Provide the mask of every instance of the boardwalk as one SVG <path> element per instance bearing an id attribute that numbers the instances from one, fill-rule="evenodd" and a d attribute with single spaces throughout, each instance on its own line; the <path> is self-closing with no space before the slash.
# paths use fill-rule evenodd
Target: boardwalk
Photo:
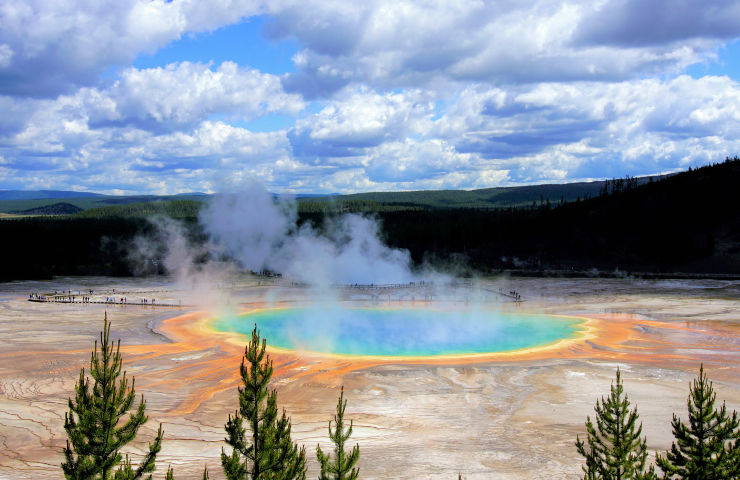
<path id="1" fill-rule="evenodd" d="M 382 284 L 336 284 L 331 287 L 336 290 L 343 290 L 348 293 L 355 291 L 360 294 L 368 295 L 375 300 L 388 296 L 389 302 L 393 296 L 399 300 L 424 301 L 428 302 L 442 299 L 447 293 L 451 294 L 465 292 L 465 302 L 469 301 L 469 292 L 484 291 L 519 303 L 523 301 L 520 293 L 515 291 L 505 292 L 501 287 L 496 290 L 484 287 L 479 289 L 471 280 L 456 280 L 443 283 L 437 283 L 429 281 L 420 281 L 404 283 Z M 168 290 L 123 290 L 111 289 L 102 291 L 65 290 L 61 292 L 33 293 L 29 295 L 28 301 L 37 303 L 86 304 L 173 308 L 196 308 L 197 305 L 182 303 L 181 300 L 169 298 L 157 300 L 152 294 L 166 297 L 173 294 Z M 285 282 L 282 286 L 291 288 L 309 288 L 307 284 L 295 282 Z M 217 287 L 223 290 L 241 288 L 241 286 L 223 284 Z"/>
<path id="2" fill-rule="evenodd" d="M 436 287 L 453 288 L 469 288 L 473 286 L 472 281 L 453 281 L 442 284 L 435 284 L 434 282 L 424 281 L 420 281 L 416 282 L 401 283 L 389 284 L 342 284 L 332 285 L 336 288 L 370 290 L 391 290 L 415 288 L 432 288 Z"/>
<path id="3" fill-rule="evenodd" d="M 519 303 L 523 301 L 520 292 L 514 291 L 504 292 L 502 288 L 495 290 L 488 288 L 483 288 L 483 290 L 511 299 L 515 302 Z"/>
<path id="4" fill-rule="evenodd" d="M 110 297 L 90 296 L 82 294 L 65 295 L 53 294 L 36 294 L 34 293 L 29 295 L 28 301 L 39 303 L 81 304 L 100 304 L 109 305 L 132 306 L 160 307 L 175 308 L 192 308 L 196 305 L 183 304 L 179 301 L 176 303 L 164 301 L 156 301 L 156 299 L 144 298 L 138 298 L 130 300 L 126 297 Z"/>

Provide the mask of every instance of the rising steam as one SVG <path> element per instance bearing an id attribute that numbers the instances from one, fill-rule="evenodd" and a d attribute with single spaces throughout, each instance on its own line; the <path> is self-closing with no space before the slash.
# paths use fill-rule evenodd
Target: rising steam
<path id="1" fill-rule="evenodd" d="M 308 285 L 305 323 L 320 336 L 309 339 L 295 339 L 292 346 L 315 351 L 333 351 L 328 347 L 345 341 L 336 336 L 346 323 L 347 311 L 340 304 L 340 289 L 329 288 L 335 285 L 406 284 L 407 289 L 395 288 L 382 290 L 390 302 L 390 291 L 397 291 L 397 297 L 412 302 L 444 298 L 453 302 L 463 301 L 471 314 L 464 318 L 424 325 L 424 337 L 437 343 L 460 334 L 465 322 L 468 333 L 471 329 L 482 329 L 478 307 L 472 295 L 488 295 L 465 288 L 458 296 L 456 279 L 434 270 L 413 270 L 409 251 L 387 247 L 381 239 L 379 225 L 373 218 L 354 214 L 346 214 L 326 219 L 320 228 L 305 223 L 299 226 L 296 202 L 290 199 L 276 198 L 259 183 L 251 182 L 236 191 L 216 195 L 201 211 L 199 222 L 207 241 L 201 238 L 191 241 L 192 234 L 181 223 L 165 218 L 152 219 L 156 234 L 137 241 L 135 250 L 143 257 L 155 255 L 183 288 L 197 294 L 187 298 L 209 309 L 219 317 L 239 323 L 236 305 L 228 297 L 227 289 L 218 287 L 240 276 L 232 274 L 247 270 L 278 272 L 291 281 Z M 388 337 L 403 336 L 397 342 L 411 342 L 403 348 L 413 349 L 414 335 L 387 331 Z M 270 304 L 286 291 L 271 289 L 264 292 L 263 300 Z M 377 302 L 380 293 L 361 293 Z"/>
<path id="2" fill-rule="evenodd" d="M 136 274 L 154 273 L 165 270 L 171 275 L 180 289 L 187 292 L 185 303 L 196 304 L 216 310 L 229 305 L 230 300 L 223 290 L 215 287 L 226 282 L 235 269 L 232 264 L 208 259 L 209 249 L 207 245 L 201 245 L 190 240 L 190 236 L 183 224 L 168 217 L 159 216 L 148 219 L 154 228 L 149 235 L 136 237 L 129 247 L 129 259 Z"/>
<path id="3" fill-rule="evenodd" d="M 213 244 L 214 249 L 236 260 L 242 268 L 255 271 L 268 270 L 280 273 L 296 281 L 312 285 L 406 283 L 414 280 L 409 253 L 405 250 L 388 248 L 380 239 L 378 225 L 373 219 L 354 214 L 347 214 L 328 220 L 322 233 L 307 224 L 298 227 L 295 201 L 276 199 L 260 184 L 252 182 L 239 192 L 217 195 L 201 214 L 200 221 Z"/>

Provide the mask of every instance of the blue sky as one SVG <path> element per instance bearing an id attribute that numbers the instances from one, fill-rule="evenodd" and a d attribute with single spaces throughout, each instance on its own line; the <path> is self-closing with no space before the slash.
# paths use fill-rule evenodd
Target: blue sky
<path id="1" fill-rule="evenodd" d="M 21 2 L 0 2 L 0 189 L 57 189 L 120 193 L 211 192 L 252 179 L 263 181 L 272 191 L 306 193 L 488 187 L 540 183 L 554 183 L 670 172 L 717 161 L 740 152 L 740 5 L 733 1 L 605 0 L 601 2 L 538 0 L 507 2 L 371 0 L 363 3 L 323 1 L 151 0 L 86 1 L 32 0 Z"/>
<path id="2" fill-rule="evenodd" d="M 231 61 L 241 66 L 254 68 L 262 72 L 277 75 L 296 71 L 291 57 L 299 51 L 299 41 L 289 38 L 271 41 L 266 36 L 266 31 L 271 19 L 265 15 L 257 15 L 245 20 L 210 31 L 186 34 L 151 53 L 140 53 L 132 65 L 138 69 L 153 68 L 184 61 L 219 64 L 225 61 Z"/>

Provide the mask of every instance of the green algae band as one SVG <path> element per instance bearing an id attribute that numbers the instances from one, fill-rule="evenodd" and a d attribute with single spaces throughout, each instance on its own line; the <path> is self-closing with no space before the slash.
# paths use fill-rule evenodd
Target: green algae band
<path id="1" fill-rule="evenodd" d="M 255 322 L 269 345 L 279 348 L 337 354 L 371 356 L 425 356 L 475 354 L 512 351 L 550 344 L 559 340 L 573 337 L 579 329 L 580 319 L 542 315 L 505 314 L 491 311 L 414 309 L 324 308 L 314 307 L 261 310 L 243 315 L 216 319 L 211 325 L 218 330 L 249 335 Z"/>

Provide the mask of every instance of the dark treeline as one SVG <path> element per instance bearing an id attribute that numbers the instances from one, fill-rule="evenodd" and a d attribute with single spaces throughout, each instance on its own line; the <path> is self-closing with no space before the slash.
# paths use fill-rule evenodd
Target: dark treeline
<path id="1" fill-rule="evenodd" d="M 132 273 L 128 260 L 127 245 L 140 232 L 146 232 L 150 227 L 145 219 L 123 218 L 96 219 L 92 218 L 68 218 L 31 217 L 0 221 L 0 240 L 5 259 L 0 274 L 2 280 L 21 279 L 46 279 L 56 275 L 128 275 Z"/>
<path id="2" fill-rule="evenodd" d="M 139 217 L 165 216 L 176 219 L 193 220 L 198 216 L 200 210 L 204 204 L 202 201 L 194 200 L 172 200 L 166 201 L 159 200 L 155 201 L 131 203 L 112 206 L 97 207 L 85 210 L 76 214 L 75 217 L 94 218 L 105 218 L 118 217 L 122 218 Z"/>
<path id="3" fill-rule="evenodd" d="M 608 189 L 598 197 L 555 206 L 546 201 L 525 209 L 486 210 L 470 209 L 378 212 L 388 244 L 408 249 L 415 261 L 461 257 L 472 267 L 482 270 L 516 268 L 532 270 L 549 269 L 597 269 L 645 272 L 665 272 L 740 273 L 740 170 L 740 159 L 734 158 L 721 163 L 692 170 L 657 181 L 638 186 L 628 179 L 608 183 Z"/>
<path id="4" fill-rule="evenodd" d="M 5 255 L 0 275 L 0 281 L 23 279 L 46 279 L 60 275 L 93 275 L 130 276 L 139 274 L 165 273 L 158 259 L 162 252 L 152 251 L 149 265 L 142 263 L 146 258 L 133 258 L 133 241 L 137 236 L 148 237 L 154 233 L 155 228 L 151 222 L 143 217 L 71 217 L 31 217 L 0 221 L 0 244 Z M 182 222 L 193 241 L 204 241 L 201 230 L 193 217 Z"/>
<path id="5" fill-rule="evenodd" d="M 445 209 L 396 204 L 379 207 L 372 202 L 361 201 L 328 209 L 299 207 L 299 222 L 309 222 L 321 228 L 327 216 L 350 212 L 374 215 L 380 221 L 384 240 L 391 246 L 408 249 L 415 262 L 461 263 L 477 271 L 494 272 L 504 268 L 538 272 L 550 270 L 587 271 L 594 268 L 604 271 L 641 272 L 740 273 L 740 159 L 735 158 L 642 184 L 630 178 L 609 180 L 597 197 L 567 202 L 553 202 L 545 198 L 526 207 L 500 209 L 466 208 Z M 45 278 L 55 275 L 127 275 L 162 272 L 160 267 L 143 270 L 129 261 L 131 242 L 138 235 L 149 236 L 154 228 L 146 217 L 162 215 L 182 220 L 194 241 L 204 241 L 205 237 L 196 219 L 201 202 L 181 200 L 90 209 L 75 215 L 55 217 L 29 217 L 0 220 L 0 243 L 7 259 L 0 273 L 0 280 Z M 156 266 L 158 252 L 151 252 Z"/>

